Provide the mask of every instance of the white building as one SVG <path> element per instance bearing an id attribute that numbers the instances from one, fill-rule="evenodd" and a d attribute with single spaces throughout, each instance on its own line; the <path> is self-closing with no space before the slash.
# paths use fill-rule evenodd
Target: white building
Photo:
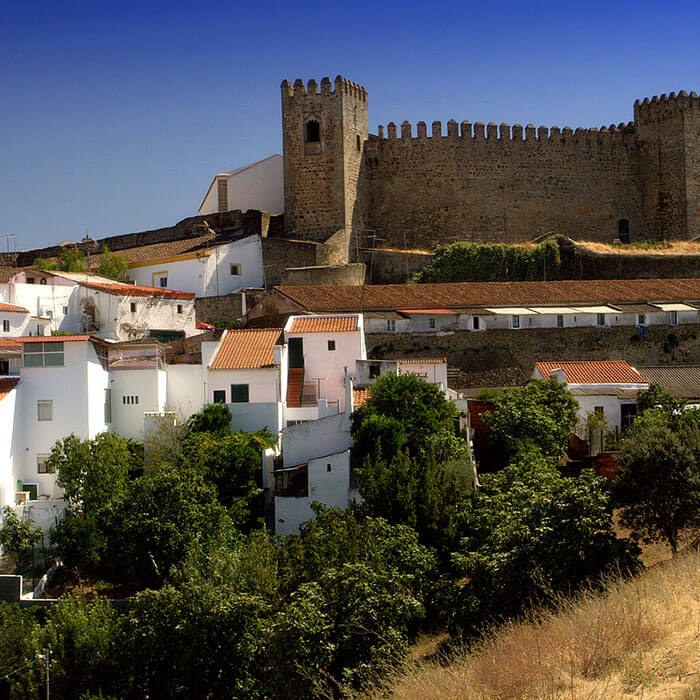
<path id="1" fill-rule="evenodd" d="M 192 252 L 157 258 L 152 258 L 130 263 L 127 270 L 128 279 L 139 285 L 147 285 L 158 288 L 165 288 L 190 292 L 199 297 L 207 297 L 231 294 L 246 288 L 264 288 L 264 271 L 262 253 L 262 243 L 260 235 L 251 235 L 231 242 L 220 243 Z"/>
<path id="2" fill-rule="evenodd" d="M 199 208 L 200 215 L 237 210 L 246 211 L 251 209 L 274 214 L 284 212 L 283 156 L 276 154 L 264 159 L 228 172 L 224 172 L 215 176 Z"/>
<path id="3" fill-rule="evenodd" d="M 564 384 L 579 404 L 578 414 L 581 437 L 589 439 L 587 427 L 589 416 L 598 417 L 600 423 L 606 422 L 608 429 L 618 434 L 627 429 L 637 414 L 636 396 L 639 391 L 649 388 L 649 380 L 623 360 L 603 360 L 599 361 L 558 362 L 537 362 L 533 374 L 534 379 L 551 379 Z M 592 445 L 592 453 L 599 451 L 600 445 L 596 448 Z"/>
<path id="4" fill-rule="evenodd" d="M 15 494 L 17 490 L 17 476 L 15 466 L 21 445 L 21 441 L 17 433 L 18 427 L 15 420 L 19 378 L 0 377 L 0 507 L 9 504 L 15 504 Z"/>

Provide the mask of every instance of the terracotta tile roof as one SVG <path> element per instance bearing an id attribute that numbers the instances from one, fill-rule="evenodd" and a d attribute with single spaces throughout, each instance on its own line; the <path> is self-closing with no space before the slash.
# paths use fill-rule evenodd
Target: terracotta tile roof
<path id="1" fill-rule="evenodd" d="M 369 397 L 369 387 L 364 387 L 360 388 L 353 388 L 353 404 L 354 408 L 358 408 L 365 405 Z"/>
<path id="2" fill-rule="evenodd" d="M 196 298 L 194 293 L 177 290 L 139 285 L 122 284 L 117 282 L 113 283 L 89 282 L 80 282 L 79 284 L 88 288 L 119 296 L 136 297 L 158 297 L 176 299 L 190 300 Z"/>
<path id="3" fill-rule="evenodd" d="M 552 372 L 558 369 L 563 370 L 568 384 L 643 384 L 648 383 L 647 379 L 625 361 L 621 360 L 605 360 L 603 361 L 552 362 L 536 362 L 536 368 L 543 377 L 548 378 Z"/>
<path id="4" fill-rule="evenodd" d="M 262 328 L 227 331 L 220 343 L 210 369 L 239 369 L 269 367 L 274 366 L 273 347 L 281 342 L 282 328 Z"/>
<path id="5" fill-rule="evenodd" d="M 14 337 L 2 337 L 0 340 L 0 349 L 20 349 L 20 345 Z"/>
<path id="6" fill-rule="evenodd" d="M 700 278 L 694 279 L 654 279 L 581 281 L 573 280 L 538 282 L 483 282 L 342 286 L 277 286 L 274 290 L 307 310 L 319 312 L 351 312 L 411 309 L 450 309 L 479 306 L 580 305 L 590 304 L 700 301 Z"/>
<path id="7" fill-rule="evenodd" d="M 306 316 L 294 318 L 289 331 L 291 333 L 317 333 L 340 332 L 353 332 L 358 330 L 358 316 Z"/>
<path id="8" fill-rule="evenodd" d="M 447 361 L 445 357 L 439 358 L 397 358 L 395 361 L 400 364 L 410 364 L 433 365 L 443 364 Z"/>
<path id="9" fill-rule="evenodd" d="M 7 377 L 3 378 L 0 378 L 0 401 L 3 399 L 16 387 L 20 380 L 20 378 L 16 377 Z"/>
<path id="10" fill-rule="evenodd" d="M 59 342 L 84 342 L 90 340 L 100 340 L 90 335 L 86 334 L 77 335 L 47 336 L 29 336 L 19 337 L 15 339 L 17 342 L 22 344 L 44 342 L 42 343 Z"/>
<path id="11" fill-rule="evenodd" d="M 0 302 L 0 312 L 13 313 L 18 313 L 27 314 L 30 312 L 26 308 L 10 304 Z"/>
<path id="12" fill-rule="evenodd" d="M 692 366 L 659 366 L 637 367 L 638 371 L 651 382 L 659 384 L 670 393 L 678 397 L 686 399 L 700 399 L 700 366 L 694 365 Z"/>

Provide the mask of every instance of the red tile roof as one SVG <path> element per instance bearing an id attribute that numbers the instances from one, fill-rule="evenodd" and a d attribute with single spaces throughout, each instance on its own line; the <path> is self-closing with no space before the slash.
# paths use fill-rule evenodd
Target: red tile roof
<path id="1" fill-rule="evenodd" d="M 20 380 L 20 378 L 16 377 L 7 377 L 3 378 L 0 378 L 0 401 L 3 399 L 16 387 Z"/>
<path id="2" fill-rule="evenodd" d="M 10 304 L 0 302 L 0 312 L 19 313 L 27 314 L 30 312 L 26 308 Z"/>
<path id="3" fill-rule="evenodd" d="M 365 387 L 361 388 L 353 388 L 353 404 L 354 408 L 358 408 L 365 405 L 369 397 L 369 387 Z"/>
<path id="4" fill-rule="evenodd" d="M 277 286 L 274 290 L 307 310 L 319 312 L 352 312 L 409 309 L 456 309 L 479 306 L 578 305 L 617 303 L 670 302 L 689 302 L 700 300 L 700 278 L 686 279 L 654 279 L 581 281 L 573 280 L 538 282 L 487 282 L 338 286 L 309 285 L 305 286 Z"/>
<path id="5" fill-rule="evenodd" d="M 536 368 L 544 378 L 548 378 L 552 372 L 558 369 L 563 370 L 568 384 L 643 384 L 648 383 L 647 379 L 625 361 L 621 360 L 606 360 L 602 361 L 552 362 L 536 362 Z"/>
<path id="6" fill-rule="evenodd" d="M 83 282 L 78 283 L 88 288 L 115 295 L 133 297 L 147 297 L 151 296 L 175 299 L 193 300 L 196 294 L 185 291 L 139 285 L 122 284 L 117 282 L 113 283 L 89 282 Z"/>
<path id="7" fill-rule="evenodd" d="M 441 357 L 439 358 L 396 358 L 395 362 L 402 364 L 410 364 L 433 365 L 443 364 L 447 361 L 445 357 Z"/>
<path id="8" fill-rule="evenodd" d="M 18 343 L 36 343 L 41 342 L 45 343 L 56 342 L 82 342 L 90 340 L 99 340 L 99 339 L 87 334 L 81 335 L 70 335 L 48 336 L 27 336 L 19 337 L 15 339 Z"/>
<path id="9" fill-rule="evenodd" d="M 274 366 L 273 347 L 281 342 L 280 340 L 283 330 L 278 328 L 262 328 L 227 331 L 221 340 L 210 369 L 239 369 L 269 367 Z"/>
<path id="10" fill-rule="evenodd" d="M 15 337 L 0 337 L 0 349 L 18 349 L 22 346 L 20 346 Z"/>
<path id="11" fill-rule="evenodd" d="M 305 317 L 298 317 L 293 320 L 289 332 L 292 333 L 317 333 L 340 332 L 353 332 L 358 330 L 358 316 L 307 316 Z"/>

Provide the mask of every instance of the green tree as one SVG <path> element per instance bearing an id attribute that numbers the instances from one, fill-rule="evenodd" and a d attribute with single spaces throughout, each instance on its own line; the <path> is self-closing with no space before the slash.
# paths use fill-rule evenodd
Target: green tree
<path id="1" fill-rule="evenodd" d="M 700 434 L 690 415 L 674 422 L 657 409 L 647 410 L 636 422 L 623 442 L 619 462 L 621 468 L 615 483 L 615 491 L 621 507 L 622 522 L 647 541 L 667 540 L 674 555 L 677 551 L 680 533 L 685 529 L 700 524 Z"/>
<path id="2" fill-rule="evenodd" d="M 685 403 L 683 400 L 672 395 L 657 383 L 652 383 L 647 390 L 640 391 L 637 396 L 637 404 L 640 414 L 648 410 L 657 409 L 661 410 L 670 417 L 679 415 L 682 411 Z"/>
<path id="3" fill-rule="evenodd" d="M 30 549 L 38 542 L 41 537 L 41 528 L 37 526 L 30 520 L 25 518 L 19 519 L 13 508 L 9 506 L 5 506 L 2 511 L 3 517 L 3 521 L 0 527 L 0 543 L 5 551 L 15 556 L 16 570 L 18 574 L 20 571 L 20 558 L 23 553 Z"/>
<path id="4" fill-rule="evenodd" d="M 459 514 L 458 523 L 463 538 L 452 559 L 460 582 L 455 588 L 455 597 L 451 604 L 454 623 L 468 629 L 477 627 L 489 618 L 516 615 L 527 605 L 546 603 L 558 594 L 567 593 L 610 572 L 635 571 L 639 564 L 636 545 L 617 538 L 613 529 L 611 500 L 602 480 L 589 470 L 583 470 L 579 478 L 565 477 L 534 447 L 520 453 L 515 462 L 501 471 L 482 476 L 482 487 Z"/>
<path id="5" fill-rule="evenodd" d="M 220 403 L 214 403 L 206 406 L 199 412 L 191 416 L 187 424 L 187 430 L 192 433 L 200 433 L 204 432 L 225 435 L 231 434 L 232 430 L 231 422 L 232 418 L 229 408 L 224 404 Z"/>
<path id="6" fill-rule="evenodd" d="M 43 684 L 36 661 L 36 655 L 40 652 L 39 640 L 40 626 L 30 611 L 21 608 L 15 603 L 0 602 L 0 697 L 15 700 L 23 700 L 27 698 L 39 697 L 40 688 Z"/>
<path id="7" fill-rule="evenodd" d="M 103 245 L 100 258 L 98 270 L 99 275 L 121 281 L 125 279 L 128 266 L 128 261 L 126 256 L 110 251 L 106 245 Z"/>
<path id="8" fill-rule="evenodd" d="M 570 434 L 574 431 L 577 421 L 578 404 L 563 384 L 550 380 L 538 380 L 530 382 L 523 387 L 503 394 L 495 399 L 496 409 L 484 414 L 483 420 L 490 432 L 492 442 L 502 454 L 503 463 L 508 463 L 524 446 L 531 445 L 537 447 L 546 457 L 557 460 L 564 455 Z"/>
<path id="9" fill-rule="evenodd" d="M 425 436 L 445 431 L 453 433 L 457 412 L 454 404 L 446 399 L 443 393 L 437 386 L 430 384 L 413 374 L 396 375 L 389 374 L 377 379 L 371 388 L 366 404 L 355 411 L 352 418 L 353 449 L 357 464 L 361 464 L 369 453 L 375 457 L 374 448 L 377 443 L 388 440 L 398 448 L 404 445 L 413 456 L 423 449 Z M 379 421 L 374 416 L 381 416 L 388 420 Z M 362 436 L 362 442 L 354 437 Z"/>

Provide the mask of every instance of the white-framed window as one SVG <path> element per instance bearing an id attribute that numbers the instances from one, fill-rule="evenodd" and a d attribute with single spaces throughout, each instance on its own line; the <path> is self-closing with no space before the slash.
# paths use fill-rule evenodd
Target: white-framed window
<path id="1" fill-rule="evenodd" d="M 40 342 L 24 343 L 23 348 L 23 358 L 25 367 L 41 367 L 64 366 L 64 343 L 62 342 Z"/>
<path id="2" fill-rule="evenodd" d="M 47 464 L 47 460 L 50 455 L 44 454 L 36 454 L 37 474 L 49 474 L 53 472 L 50 469 Z"/>
<path id="3" fill-rule="evenodd" d="M 478 316 L 474 316 L 472 324 L 473 330 L 479 330 L 480 326 L 480 319 Z"/>
<path id="4" fill-rule="evenodd" d="M 328 340 L 327 344 L 328 350 L 329 351 L 335 351 L 336 347 L 336 343 L 335 340 Z"/>
<path id="5" fill-rule="evenodd" d="M 242 268 L 241 264 L 237 263 L 231 263 L 230 266 L 230 274 L 233 276 L 240 276 L 242 273 Z"/>
<path id="6" fill-rule="evenodd" d="M 388 332 L 392 332 L 396 331 L 396 323 L 395 319 L 387 319 L 386 326 L 387 326 L 387 330 Z"/>
<path id="7" fill-rule="evenodd" d="M 226 394 L 225 390 L 213 390 L 213 403 L 219 403 L 226 404 Z"/>
<path id="8" fill-rule="evenodd" d="M 139 405 L 139 395 L 123 395 L 122 397 L 123 405 Z"/>
<path id="9" fill-rule="evenodd" d="M 564 318 L 563 314 L 557 314 L 556 319 L 556 324 L 558 328 L 563 328 L 564 326 Z"/>
<path id="10" fill-rule="evenodd" d="M 638 316 L 637 321 L 638 325 L 646 325 L 646 315 L 644 314 L 638 314 Z"/>
<path id="11" fill-rule="evenodd" d="M 3 332 L 9 332 L 10 330 L 10 324 L 9 320 L 4 319 L 2 322 L 2 328 Z"/>
<path id="12" fill-rule="evenodd" d="M 520 316 L 518 315 L 513 315 L 511 320 L 511 324 L 513 329 L 517 329 L 520 328 Z"/>
<path id="13" fill-rule="evenodd" d="M 597 316 L 597 326 L 605 326 L 605 314 L 603 313 L 598 313 Z"/>
<path id="14" fill-rule="evenodd" d="M 676 311 L 669 311 L 669 324 L 673 326 L 678 325 L 678 312 Z"/>
<path id="15" fill-rule="evenodd" d="M 137 305 L 135 302 L 131 302 L 130 305 L 130 312 L 132 313 L 136 313 L 137 309 Z"/>
<path id="16" fill-rule="evenodd" d="M 435 329 L 436 327 L 436 319 L 432 317 L 428 319 L 428 324 L 430 329 Z"/>
<path id="17" fill-rule="evenodd" d="M 160 271 L 152 273 L 152 286 L 157 287 L 163 288 L 167 287 L 168 281 L 168 271 Z"/>
<path id="18" fill-rule="evenodd" d="M 53 402 L 50 400 L 38 400 L 37 403 L 37 421 L 53 421 L 53 413 L 52 406 Z"/>

